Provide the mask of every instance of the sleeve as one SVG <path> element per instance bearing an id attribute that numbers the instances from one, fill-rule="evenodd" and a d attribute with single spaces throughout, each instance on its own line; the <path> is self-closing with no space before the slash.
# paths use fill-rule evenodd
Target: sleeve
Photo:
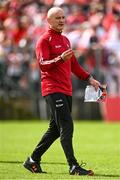
<path id="1" fill-rule="evenodd" d="M 75 57 L 74 55 L 71 60 L 72 60 L 71 69 L 72 73 L 76 75 L 80 80 L 83 80 L 88 81 L 89 77 L 91 76 L 90 73 L 89 73 L 82 68 Z"/>
<path id="2" fill-rule="evenodd" d="M 40 41 L 39 42 L 36 46 L 36 54 L 37 60 L 39 64 L 39 66 L 41 70 L 41 71 L 45 72 L 50 70 L 50 69 L 54 68 L 60 64 L 64 62 L 62 58 L 60 57 L 62 56 L 59 56 L 53 59 L 49 59 L 50 55 L 50 51 L 49 42 L 48 44 L 47 40 L 44 39 Z"/>

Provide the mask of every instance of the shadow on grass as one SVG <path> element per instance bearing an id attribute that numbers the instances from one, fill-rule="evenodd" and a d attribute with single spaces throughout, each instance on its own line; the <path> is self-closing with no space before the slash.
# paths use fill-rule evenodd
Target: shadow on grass
<path id="1" fill-rule="evenodd" d="M 97 177 L 110 178 L 120 178 L 120 175 L 106 174 L 96 174 L 92 177 Z M 21 164 L 24 162 L 22 161 L 9 161 L 1 160 L 0 163 L 4 163 L 8 164 L 6 163 L 15 164 Z M 52 165 L 56 164 L 55 165 L 57 164 L 62 165 L 66 165 L 66 163 L 60 162 L 41 162 L 41 164 L 54 164 Z M 69 173 L 65 173 L 63 172 L 64 173 L 59 173 L 55 172 L 54 174 L 68 174 Z M 51 172 L 47 173 L 48 174 L 52 174 L 54 173 L 49 173 Z"/>
<path id="2" fill-rule="evenodd" d="M 97 176 L 102 177 L 108 177 L 113 178 L 111 177 L 118 178 L 120 177 L 120 175 L 107 174 L 95 174 L 94 177 L 99 177 Z"/>
<path id="3" fill-rule="evenodd" d="M 24 162 L 22 161 L 6 161 L 8 160 L 4 161 L 5 160 L 2 161 L 1 159 L 0 163 L 5 163 L 18 164 L 22 164 Z M 66 163 L 58 162 L 41 162 L 41 164 L 53 164 L 66 165 Z"/>
<path id="4" fill-rule="evenodd" d="M 86 176 L 89 177 L 93 177 L 93 179 L 96 179 L 98 177 L 103 179 L 101 180 L 103 180 L 104 177 L 104 179 L 107 178 L 118 178 L 116 179 L 120 178 L 120 175 L 106 174 L 96 174 L 93 176 Z M 69 175 L 67 171 L 67 173 L 65 172 L 61 173 L 57 172 L 51 173 L 53 172 L 47 172 L 47 174 L 51 174 L 62 175 Z M 80 176 L 85 177 L 85 175 L 81 176 L 83 175 Z M 76 175 L 77 177 L 80 175 Z M 71 176 L 73 176 L 72 174 Z"/>

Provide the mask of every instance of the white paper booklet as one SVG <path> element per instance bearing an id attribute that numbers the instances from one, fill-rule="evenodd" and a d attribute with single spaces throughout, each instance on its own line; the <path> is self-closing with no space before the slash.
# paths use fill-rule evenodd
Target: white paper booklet
<path id="1" fill-rule="evenodd" d="M 99 87 L 97 91 L 96 91 L 94 87 L 89 85 L 89 86 L 86 87 L 85 91 L 85 95 L 84 102 L 97 102 L 104 101 L 106 97 L 106 94 L 103 94 L 103 92 Z"/>

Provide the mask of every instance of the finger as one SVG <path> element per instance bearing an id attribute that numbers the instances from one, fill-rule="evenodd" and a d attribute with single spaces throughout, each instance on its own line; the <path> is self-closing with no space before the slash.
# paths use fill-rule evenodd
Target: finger
<path id="1" fill-rule="evenodd" d="M 73 55 L 73 51 L 70 50 L 66 52 L 66 55 Z"/>
<path id="2" fill-rule="evenodd" d="M 70 52 L 73 53 L 72 49 L 69 49 L 64 52 L 68 53 Z"/>

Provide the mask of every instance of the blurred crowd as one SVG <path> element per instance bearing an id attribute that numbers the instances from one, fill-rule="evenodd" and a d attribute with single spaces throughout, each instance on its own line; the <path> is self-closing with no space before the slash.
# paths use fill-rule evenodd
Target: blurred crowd
<path id="1" fill-rule="evenodd" d="M 1 0 L 0 3 L 0 96 L 3 93 L 10 93 L 14 95 L 18 92 L 28 95 L 33 92 L 39 93 L 40 83 L 40 76 L 36 60 L 35 51 L 35 44 L 38 39 L 44 32 L 48 27 L 46 20 L 46 14 L 49 8 L 53 6 L 58 6 L 62 7 L 65 11 L 66 15 L 66 24 L 65 29 L 63 33 L 70 39 L 72 47 L 77 58 L 80 64 L 94 76 L 104 84 L 107 84 L 108 90 L 109 95 L 116 96 L 120 96 L 120 0 L 23 0 Z M 77 90 L 79 87 L 79 81 L 75 81 L 73 76 L 74 85 Z"/>

